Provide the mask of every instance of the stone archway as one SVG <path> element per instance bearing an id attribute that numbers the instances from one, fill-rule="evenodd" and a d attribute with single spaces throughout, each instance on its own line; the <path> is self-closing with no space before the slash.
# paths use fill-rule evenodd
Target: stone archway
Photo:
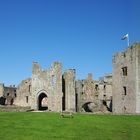
<path id="1" fill-rule="evenodd" d="M 82 107 L 83 108 L 85 112 L 92 112 L 92 109 L 88 106 L 93 102 L 87 102 L 83 104 Z"/>
<path id="2" fill-rule="evenodd" d="M 47 95 L 43 92 L 39 94 L 38 99 L 38 110 L 48 110 L 48 99 Z"/>

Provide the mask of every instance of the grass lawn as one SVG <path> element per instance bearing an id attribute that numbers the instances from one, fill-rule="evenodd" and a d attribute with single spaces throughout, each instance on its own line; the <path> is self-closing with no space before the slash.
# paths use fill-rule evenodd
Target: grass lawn
<path id="1" fill-rule="evenodd" d="M 24 112 L 20 113 L 10 112 L 11 113 L 4 112 L 0 112 L 0 140 L 140 140 L 140 116 L 123 116 L 101 115 L 90 115 L 78 114 L 74 115 L 74 118 L 62 118 L 61 119 L 60 114 L 54 113 L 38 113 Z"/>

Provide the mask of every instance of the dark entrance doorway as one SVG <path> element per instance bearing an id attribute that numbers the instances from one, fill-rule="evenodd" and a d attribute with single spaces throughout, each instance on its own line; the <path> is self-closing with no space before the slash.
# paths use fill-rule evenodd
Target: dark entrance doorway
<path id="1" fill-rule="evenodd" d="M 83 108 L 85 112 L 92 112 L 91 108 L 88 106 L 93 102 L 89 102 L 85 103 L 82 107 Z"/>
<path id="2" fill-rule="evenodd" d="M 48 99 L 46 94 L 45 93 L 41 93 L 38 97 L 38 110 L 48 110 L 48 106 L 47 99 Z"/>

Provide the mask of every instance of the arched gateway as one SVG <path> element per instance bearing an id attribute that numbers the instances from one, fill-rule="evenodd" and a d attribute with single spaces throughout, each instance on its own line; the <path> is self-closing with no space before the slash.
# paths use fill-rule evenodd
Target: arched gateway
<path id="1" fill-rule="evenodd" d="M 47 93 L 41 92 L 38 96 L 38 102 L 37 100 L 38 106 L 38 110 L 48 110 L 48 98 L 46 94 Z"/>

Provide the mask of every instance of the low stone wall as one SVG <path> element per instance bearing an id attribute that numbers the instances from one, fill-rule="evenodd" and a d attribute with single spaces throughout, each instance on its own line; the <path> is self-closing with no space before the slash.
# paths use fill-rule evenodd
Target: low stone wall
<path id="1" fill-rule="evenodd" d="M 12 106 L 4 106 L 0 105 L 0 112 L 25 112 L 31 109 L 29 108 L 31 107 L 26 107 Z"/>

